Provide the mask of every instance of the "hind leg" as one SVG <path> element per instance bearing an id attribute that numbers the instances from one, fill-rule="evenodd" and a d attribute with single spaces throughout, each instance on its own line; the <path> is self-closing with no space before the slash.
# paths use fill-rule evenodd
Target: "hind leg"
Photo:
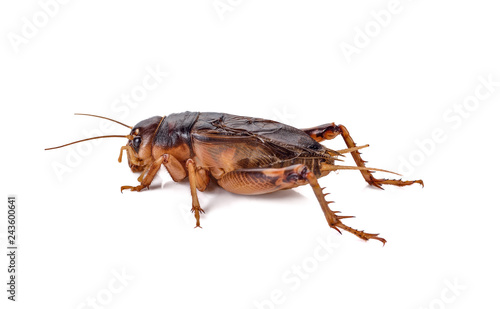
<path id="1" fill-rule="evenodd" d="M 282 168 L 263 168 L 243 169 L 232 171 L 224 175 L 218 182 L 221 187 L 230 192 L 249 195 L 269 193 L 274 191 L 292 188 L 300 185 L 309 184 L 312 188 L 324 214 L 329 226 L 340 232 L 339 228 L 347 231 L 355 235 L 364 240 L 375 239 L 385 243 L 385 239 L 378 237 L 378 234 L 372 234 L 357 230 L 343 224 L 340 219 L 352 218 L 352 216 L 337 216 L 338 211 L 332 211 L 327 204 L 332 203 L 325 200 L 325 195 L 322 188 L 318 184 L 316 176 L 310 171 L 308 167 L 302 164 L 298 164 Z"/>
<path id="2" fill-rule="evenodd" d="M 301 130 L 319 142 L 332 139 L 341 134 L 348 148 L 352 148 L 356 147 L 356 145 L 345 126 L 341 125 L 337 125 L 334 123 L 326 124 L 315 127 Z M 422 180 L 406 181 L 390 179 L 378 179 L 373 176 L 371 171 L 367 170 L 360 170 L 361 173 L 366 182 L 371 185 L 382 189 L 382 185 L 386 184 L 388 185 L 405 186 L 417 183 L 424 185 Z M 359 150 L 355 150 L 350 152 L 358 167 L 366 167 L 365 164 L 367 162 L 362 159 Z"/>

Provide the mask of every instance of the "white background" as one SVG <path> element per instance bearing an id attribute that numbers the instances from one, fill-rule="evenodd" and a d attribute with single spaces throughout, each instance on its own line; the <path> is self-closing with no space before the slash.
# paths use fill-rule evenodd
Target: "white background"
<path id="1" fill-rule="evenodd" d="M 194 1 L 72 1 L 51 8 L 53 16 L 46 18 L 38 1 L 3 1 L 0 5 L 0 100 L 2 104 L 1 199 L 16 193 L 19 206 L 18 303 L 6 301 L 7 259 L 3 252 L 0 259 L 2 308 L 90 308 L 93 297 L 98 308 L 461 308 L 499 307 L 498 174 L 498 142 L 499 86 L 480 90 L 483 99 L 472 105 L 481 78 L 500 81 L 499 6 L 492 1 L 401 1 L 382 27 L 371 12 L 387 11 L 390 1 L 224 1 L 232 10 L 218 12 L 212 0 Z M 302 128 L 330 122 L 345 124 L 358 144 L 371 144 L 362 153 L 369 166 L 405 172 L 405 179 L 424 179 L 425 187 L 386 187 L 384 191 L 368 187 L 357 171 L 344 171 L 319 180 L 336 203 L 330 207 L 357 218 L 344 221 L 353 227 L 379 233 L 388 240 L 384 248 L 378 241 L 364 242 L 345 232 L 341 235 L 329 228 L 310 187 L 263 196 L 249 197 L 233 195 L 215 186 L 198 195 L 206 212 L 201 219 L 203 229 L 194 229 L 188 182 L 173 183 L 164 170 L 148 191 L 120 193 L 120 186 L 138 184 L 126 163 L 116 162 L 123 139 L 109 139 L 51 151 L 43 149 L 98 134 L 100 120 L 72 114 L 78 112 L 106 115 L 132 125 L 146 118 L 185 110 L 223 112 L 274 119 Z M 149 90 L 140 92 L 149 68 L 170 73 Z M 40 19 L 34 33 L 16 46 L 12 42 L 35 16 Z M 6 207 L 2 207 L 1 224 L 2 248 L 6 247 Z M 142 96 L 130 108 L 121 99 L 135 91 Z M 347 60 L 340 46 L 347 44 L 360 49 Z M 127 134 L 129 130 L 113 123 L 105 134 Z M 342 139 L 324 142 L 329 148 L 344 149 Z M 116 273 L 126 272 L 126 281 L 117 281 Z M 436 130 L 443 135 L 434 141 L 430 140 Z M 65 165 L 62 176 L 55 171 Z M 343 164 L 355 164 L 350 157 Z"/>

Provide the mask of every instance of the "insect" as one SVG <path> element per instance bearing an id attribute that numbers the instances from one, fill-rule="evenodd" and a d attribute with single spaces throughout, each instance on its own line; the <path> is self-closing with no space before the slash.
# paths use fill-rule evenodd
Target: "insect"
<path id="1" fill-rule="evenodd" d="M 136 186 L 122 186 L 120 190 L 140 191 L 149 187 L 161 166 L 165 166 L 175 183 L 188 177 L 192 199 L 192 211 L 196 220 L 196 227 L 200 227 L 200 214 L 204 212 L 199 203 L 197 191 L 204 191 L 212 180 L 229 192 L 248 195 L 264 194 L 308 184 L 313 190 L 329 226 L 341 233 L 340 229 L 347 231 L 364 240 L 376 239 L 385 244 L 386 240 L 376 234 L 368 233 L 344 225 L 343 220 L 354 216 L 343 216 L 329 208 L 325 193 L 318 183 L 318 179 L 338 170 L 359 170 L 367 184 L 380 188 L 384 185 L 406 186 L 416 183 L 423 185 L 422 180 L 407 181 L 390 179 L 378 179 L 372 176 L 373 171 L 391 172 L 380 169 L 367 167 L 358 150 L 369 146 L 357 146 L 344 126 L 331 123 L 305 129 L 298 129 L 285 124 L 265 119 L 210 112 L 183 112 L 162 117 L 157 116 L 141 121 L 132 127 L 109 118 L 87 114 L 76 114 L 106 119 L 127 127 L 132 131 L 127 135 L 113 135 L 94 137 L 47 149 L 50 150 L 97 138 L 119 137 L 128 138 L 127 144 L 121 148 L 118 161 L 121 162 L 123 151 L 127 154 L 128 164 L 133 172 L 142 172 L 137 180 L 141 183 Z M 346 149 L 335 151 L 319 143 L 341 135 L 347 145 Z M 338 165 L 336 161 L 341 161 L 345 154 L 351 154 L 357 166 Z"/>

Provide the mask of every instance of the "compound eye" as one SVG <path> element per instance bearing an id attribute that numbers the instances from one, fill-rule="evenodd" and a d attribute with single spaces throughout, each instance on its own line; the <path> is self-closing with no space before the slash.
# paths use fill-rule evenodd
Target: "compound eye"
<path id="1" fill-rule="evenodd" d="M 141 137 L 137 136 L 133 138 L 133 147 L 137 149 L 137 147 L 138 149 L 141 143 Z"/>

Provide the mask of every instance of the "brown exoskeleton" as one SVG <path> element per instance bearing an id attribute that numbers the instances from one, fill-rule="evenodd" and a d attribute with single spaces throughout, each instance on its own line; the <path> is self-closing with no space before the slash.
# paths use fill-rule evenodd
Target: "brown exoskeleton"
<path id="1" fill-rule="evenodd" d="M 346 128 L 342 125 L 331 123 L 301 130 L 278 122 L 264 119 L 238 116 L 222 113 L 183 112 L 162 117 L 156 116 L 142 121 L 132 127 L 108 118 L 95 116 L 113 121 L 132 129 L 128 135 L 120 136 L 114 135 L 102 137 L 128 137 L 128 143 L 120 149 L 119 163 L 121 162 L 123 150 L 127 153 L 128 163 L 133 172 L 142 172 L 138 180 L 140 184 L 136 186 L 122 186 L 121 190 L 140 191 L 149 186 L 162 164 L 176 183 L 188 177 L 192 198 L 192 210 L 196 219 L 196 227 L 200 227 L 200 213 L 204 212 L 199 203 L 197 193 L 206 189 L 212 178 L 223 188 L 233 193 L 250 195 L 263 194 L 307 184 L 311 186 L 323 211 L 329 226 L 340 232 L 339 228 L 354 234 L 363 240 L 376 239 L 384 243 L 387 241 L 376 234 L 365 233 L 345 225 L 342 220 L 353 216 L 340 216 L 338 211 L 332 211 L 317 180 L 333 171 L 344 169 L 358 169 L 367 183 L 380 189 L 384 184 L 402 186 L 418 183 L 423 186 L 422 180 L 407 181 L 373 178 L 372 171 L 388 171 L 366 167 L 358 150 L 367 146 L 357 147 Z M 318 142 L 332 139 L 340 134 L 349 148 L 335 151 L 324 146 Z M 344 153 L 351 153 L 357 166 L 344 166 L 335 164 Z M 54 149 L 90 139 L 86 139 L 61 146 L 47 149 Z"/>

